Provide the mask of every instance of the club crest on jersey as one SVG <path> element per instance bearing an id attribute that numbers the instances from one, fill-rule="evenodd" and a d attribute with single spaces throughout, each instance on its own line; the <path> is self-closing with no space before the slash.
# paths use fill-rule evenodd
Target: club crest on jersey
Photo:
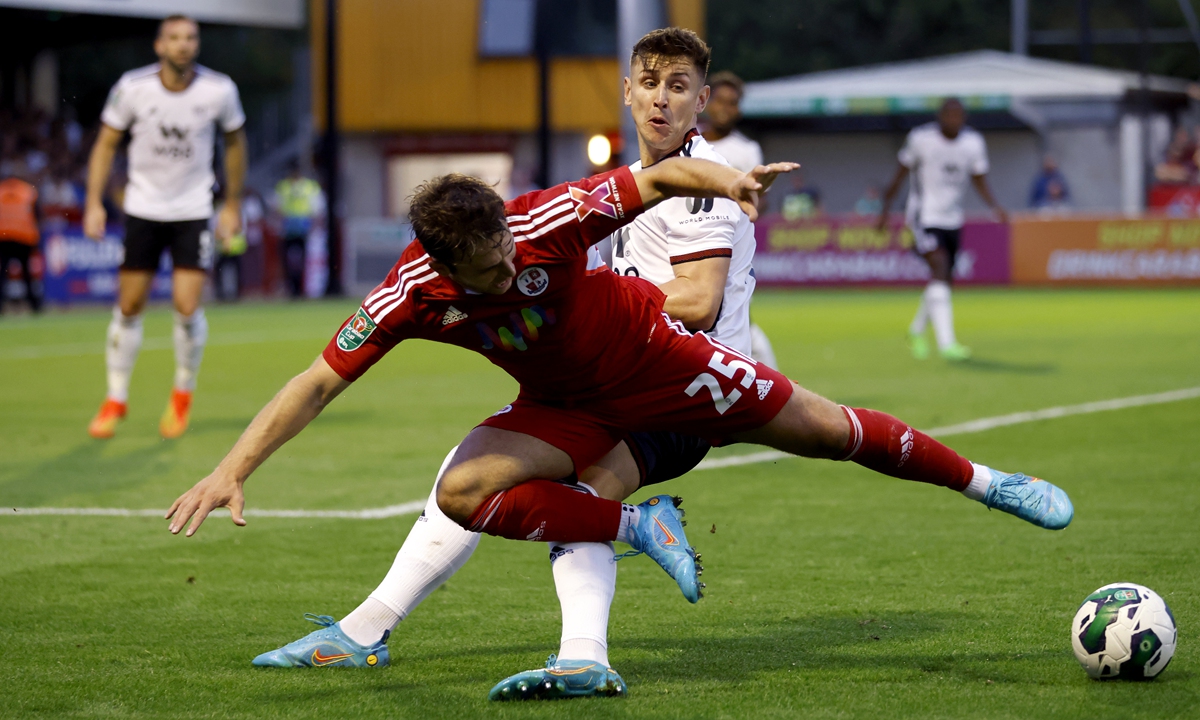
<path id="1" fill-rule="evenodd" d="M 532 297 L 540 295 L 548 288 L 549 282 L 549 277 L 547 272 L 540 267 L 531 267 L 524 270 L 517 278 L 516 283 L 518 288 L 521 293 L 527 296 Z"/>
<path id="2" fill-rule="evenodd" d="M 356 313 L 338 334 L 337 345 L 342 351 L 352 351 L 358 349 L 372 333 L 377 326 L 375 322 L 368 316 L 364 309 L 360 307 Z"/>
<path id="3" fill-rule="evenodd" d="M 574 202 L 577 218 L 581 222 L 594 212 L 615 219 L 624 216 L 612 199 L 613 192 L 608 181 L 590 191 L 574 186 L 569 186 L 570 196 Z"/>

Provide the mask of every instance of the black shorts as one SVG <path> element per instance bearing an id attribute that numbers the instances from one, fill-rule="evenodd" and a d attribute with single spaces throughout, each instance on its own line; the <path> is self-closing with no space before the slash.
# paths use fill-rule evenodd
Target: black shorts
<path id="1" fill-rule="evenodd" d="M 961 229 L 927 228 L 914 228 L 914 251 L 923 256 L 939 248 L 944 249 L 948 255 L 949 267 L 953 269 L 959 248 Z"/>
<path id="2" fill-rule="evenodd" d="M 207 219 L 178 221 L 152 221 L 127 215 L 125 223 L 124 256 L 120 269 L 129 270 L 153 271 L 158 268 L 163 250 L 170 249 L 173 267 L 206 270 L 211 268 L 214 251 L 212 234 Z"/>
<path id="3" fill-rule="evenodd" d="M 633 432 L 626 435 L 624 439 L 639 469 L 640 479 L 639 488 L 680 477 L 695 468 L 704 458 L 712 447 L 710 443 L 700 437 L 670 432 Z"/>

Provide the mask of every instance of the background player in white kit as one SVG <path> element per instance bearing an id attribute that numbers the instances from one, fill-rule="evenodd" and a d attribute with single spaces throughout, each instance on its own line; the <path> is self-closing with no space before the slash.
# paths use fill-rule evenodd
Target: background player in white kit
<path id="1" fill-rule="evenodd" d="M 964 218 L 962 202 L 968 180 L 1001 222 L 1007 222 L 1007 214 L 994 198 L 986 181 L 988 159 L 985 141 L 977 131 L 965 125 L 966 115 L 961 101 L 951 98 L 944 101 L 934 122 L 917 127 L 910 132 L 898 156 L 899 164 L 895 176 L 885 192 L 878 227 L 885 229 L 890 205 L 904 180 L 911 174 L 906 219 L 914 235 L 915 249 L 930 266 L 931 277 L 909 331 L 910 346 L 915 357 L 921 360 L 929 356 L 929 348 L 925 336 L 927 322 L 931 320 L 940 354 L 949 361 L 969 360 L 970 350 L 958 343 L 954 332 L 950 285 Z"/>
<path id="2" fill-rule="evenodd" d="M 734 350 L 749 352 L 749 302 L 755 285 L 750 270 L 755 247 L 752 222 L 733 201 L 674 198 L 655 206 L 611 238 L 614 271 L 651 280 L 667 294 L 665 310 L 691 330 L 703 330 Z M 466 563 L 480 538 L 443 515 L 433 496 L 407 538 L 386 578 L 366 601 L 334 627 L 345 637 L 331 643 L 326 629 L 320 643 L 308 637 L 254 659 L 256 664 L 289 667 L 322 665 L 312 658 L 333 658 L 332 665 L 381 666 L 390 662 L 384 643 L 388 633 L 424 599 Z M 709 95 L 704 79 L 710 53 L 706 44 L 691 31 L 672 28 L 651 32 L 635 45 L 625 92 L 638 131 L 640 158 L 635 170 L 679 154 L 726 163 L 698 133 L 694 124 Z M 579 661 L 600 665 L 599 674 L 572 674 L 577 683 L 567 695 L 621 694 L 625 685 L 608 666 L 606 625 L 617 579 L 611 543 L 551 543 L 550 558 L 563 614 L 563 632 L 557 660 L 559 669 Z M 608 499 L 624 499 L 645 485 L 664 481 L 686 473 L 702 459 L 710 446 L 702 439 L 669 433 L 634 433 L 600 462 L 580 474 L 581 485 Z M 526 682 L 532 688 L 541 670 L 510 677 L 494 689 Z M 603 271 L 597 252 L 592 262 Z M 453 458 L 453 449 L 443 465 L 443 471 Z"/>
<path id="3" fill-rule="evenodd" d="M 705 109 L 707 128 L 702 135 L 709 145 L 732 166 L 746 173 L 763 162 L 763 153 L 760 144 L 737 130 L 737 125 L 741 118 L 740 102 L 744 93 L 744 82 L 735 74 L 727 70 L 713 74 L 708 80 L 711 94 Z M 765 332 L 754 323 L 750 323 L 752 357 L 772 367 L 778 367 L 773 348 Z M 760 211 L 764 208 L 760 202 Z"/>
<path id="4" fill-rule="evenodd" d="M 142 340 L 142 315 L 163 250 L 170 249 L 173 263 L 174 339 L 176 362 L 173 392 L 159 426 L 164 438 L 176 438 L 186 430 L 196 378 L 207 337 L 207 322 L 200 304 L 208 269 L 212 266 L 215 245 L 207 224 L 213 213 L 213 158 L 216 127 L 224 133 L 226 200 L 217 218 L 216 233 L 222 239 L 236 234 L 241 224 L 240 200 L 246 166 L 245 118 L 234 82 L 227 76 L 196 65 L 200 32 L 195 19 L 177 15 L 163 19 L 153 46 L 161 62 L 125 73 L 113 88 L 101 116 L 101 128 L 89 160 L 84 230 L 91 239 L 103 239 L 107 217 L 101 200 L 117 148 L 126 132 L 130 132 L 128 184 L 125 195 L 124 259 L 119 272 L 118 302 L 108 329 L 106 352 L 107 396 L 88 429 L 95 438 L 112 438 L 118 421 L 126 414 L 130 378 Z"/>

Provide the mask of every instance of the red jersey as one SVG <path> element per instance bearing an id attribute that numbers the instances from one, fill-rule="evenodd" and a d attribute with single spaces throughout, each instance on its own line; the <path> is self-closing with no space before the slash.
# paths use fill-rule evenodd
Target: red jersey
<path id="1" fill-rule="evenodd" d="M 636 278 L 619 276 L 604 267 L 588 268 L 588 248 L 635 218 L 645 209 L 631 172 L 625 168 L 518 197 L 505 205 L 507 224 L 514 237 L 516 278 L 503 295 L 476 294 L 437 274 L 429 267 L 430 258 L 417 239 L 409 245 L 384 282 L 374 289 L 326 347 L 323 357 L 344 380 L 355 381 L 402 339 L 419 338 L 456 345 L 480 353 L 519 382 L 524 396 L 556 400 L 588 398 L 608 391 L 639 372 L 648 360 L 645 349 L 659 320 L 665 297 L 652 283 Z"/>

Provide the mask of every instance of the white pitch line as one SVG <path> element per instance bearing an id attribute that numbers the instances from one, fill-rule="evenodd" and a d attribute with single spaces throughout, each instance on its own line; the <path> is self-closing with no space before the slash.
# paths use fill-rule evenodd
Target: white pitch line
<path id="1" fill-rule="evenodd" d="M 1066 406 L 1059 406 L 980 419 L 927 430 L 928 435 L 940 437 L 981 432 L 996 428 L 1055 418 L 1182 401 L 1200 397 L 1200 386 L 1154 394 L 1126 397 Z M 425 507 L 427 500 L 416 500 L 386 507 L 357 510 L 267 510 L 247 509 L 244 514 L 253 517 L 299 518 L 383 519 L 419 512 Z M 31 515 L 124 516 L 161 517 L 165 511 L 156 509 L 82 508 L 44 508 L 0 508 L 0 516 Z M 708 470 L 774 461 L 792 456 L 781 451 L 771 450 L 742 455 L 704 460 L 694 470 Z"/>

